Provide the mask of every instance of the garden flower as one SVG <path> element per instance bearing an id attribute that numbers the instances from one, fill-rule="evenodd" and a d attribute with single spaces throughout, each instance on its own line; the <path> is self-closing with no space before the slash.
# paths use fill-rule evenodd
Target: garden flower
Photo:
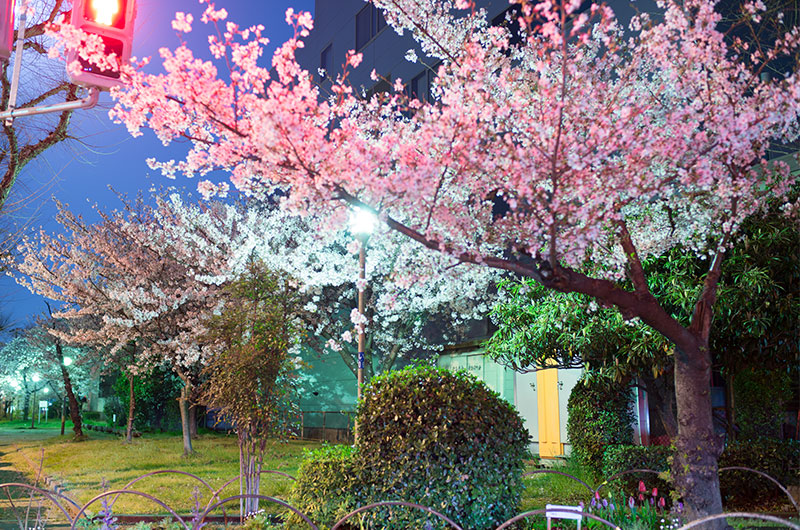
<path id="1" fill-rule="evenodd" d="M 652 496 L 655 497 L 659 494 L 658 493 L 657 487 L 654 487 L 652 491 Z"/>
<path id="2" fill-rule="evenodd" d="M 666 507 L 665 506 L 665 499 L 662 497 L 660 497 L 658 501 L 658 506 L 662 508 Z"/>
<path id="3" fill-rule="evenodd" d="M 644 502 L 644 495 L 640 493 L 638 496 L 638 500 Z"/>
<path id="4" fill-rule="evenodd" d="M 606 508 L 609 506 L 608 500 L 606 499 L 602 499 L 603 507 Z"/>
<path id="5" fill-rule="evenodd" d="M 643 481 L 640 481 L 639 484 L 638 490 L 643 493 L 647 491 L 647 489 Z"/>
<path id="6" fill-rule="evenodd" d="M 633 508 L 635 504 L 634 498 L 631 495 L 628 502 L 629 508 L 633 509 Z"/>

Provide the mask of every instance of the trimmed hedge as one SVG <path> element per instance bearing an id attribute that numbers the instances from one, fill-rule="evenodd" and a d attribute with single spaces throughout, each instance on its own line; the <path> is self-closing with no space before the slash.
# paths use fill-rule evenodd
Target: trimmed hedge
<path id="1" fill-rule="evenodd" d="M 605 480 L 618 473 L 634 469 L 648 469 L 660 472 L 660 476 L 650 473 L 634 473 L 625 475 L 612 481 L 608 487 L 614 490 L 620 491 L 627 496 L 633 495 L 637 490 L 639 481 L 644 482 L 650 492 L 655 486 L 666 498 L 672 486 L 661 477 L 667 475 L 670 471 L 671 459 L 673 447 L 659 446 L 611 445 L 605 449 L 602 460 L 602 475 Z"/>
<path id="2" fill-rule="evenodd" d="M 635 419 L 632 408 L 632 394 L 627 386 L 609 383 L 601 379 L 582 379 L 571 391 L 567 406 L 568 413 L 567 424 L 567 432 L 572 448 L 573 454 L 580 464 L 590 469 L 594 474 L 602 473 L 604 450 L 611 444 L 633 444 L 633 424 Z"/>
<path id="3" fill-rule="evenodd" d="M 491 529 L 515 514 L 523 491 L 522 474 L 528 451 L 529 436 L 517 411 L 484 384 L 468 374 L 429 367 L 415 367 L 392 372 L 374 378 L 364 389 L 358 411 L 359 439 L 356 451 L 328 449 L 309 454 L 301 467 L 300 475 L 289 502 L 305 513 L 318 525 L 330 525 L 355 507 L 386 500 L 401 500 L 429 507 L 447 516 L 464 528 Z M 420 510 L 393 507 L 373 509 L 356 518 L 352 524 L 372 528 L 446 528 L 441 520 Z M 289 522 L 300 522 L 293 516 Z"/>
<path id="4" fill-rule="evenodd" d="M 310 519 L 321 526 L 332 524 L 363 503 L 359 465 L 357 467 L 356 448 L 344 445 L 333 445 L 306 452 L 298 472 L 297 480 L 292 489 L 288 500 L 289 504 L 299 509 Z M 287 521 L 287 527 L 307 528 L 308 526 L 301 518 L 292 512 Z"/>
<path id="5" fill-rule="evenodd" d="M 791 485 L 800 485 L 800 441 L 770 439 L 751 440 L 728 444 L 719 460 L 719 468 L 739 466 L 751 468 L 765 473 L 776 479 L 785 487 Z M 763 506 L 770 502 L 777 501 L 789 502 L 787 497 L 774 483 L 751 472 L 731 470 L 720 473 L 720 486 L 724 503 L 741 508 Z"/>

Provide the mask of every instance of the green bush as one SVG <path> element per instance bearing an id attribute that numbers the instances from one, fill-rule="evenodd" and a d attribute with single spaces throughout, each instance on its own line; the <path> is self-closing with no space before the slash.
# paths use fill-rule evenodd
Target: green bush
<path id="1" fill-rule="evenodd" d="M 493 528 L 515 514 L 523 491 L 522 476 L 529 438 L 519 415 L 513 407 L 472 376 L 429 367 L 414 367 L 375 377 L 364 389 L 358 411 L 359 439 L 355 452 L 349 448 L 328 448 L 308 454 L 301 465 L 300 474 L 289 501 L 317 524 L 329 525 L 353 509 L 373 502 L 399 500 L 427 506 L 447 516 L 463 527 L 472 529 Z M 361 527 L 390 529 L 403 528 L 445 528 L 439 519 L 420 510 L 393 507 L 370 510 L 353 519 L 352 524 Z M 289 517 L 290 524 L 299 527 L 299 517 Z"/>
<path id="2" fill-rule="evenodd" d="M 800 473 L 797 468 L 800 457 L 800 442 L 793 440 L 765 439 L 728 444 L 719 460 L 719 468 L 740 466 L 751 468 L 765 473 L 776 479 L 785 487 L 791 485 L 800 485 Z M 784 493 L 772 482 L 754 473 L 745 471 L 731 470 L 720 472 L 720 488 L 726 506 L 740 508 L 764 506 L 773 501 L 789 500 Z"/>
<path id="3" fill-rule="evenodd" d="M 632 407 L 632 394 L 626 386 L 610 383 L 602 379 L 583 379 L 572 389 L 567 406 L 568 415 L 567 424 L 567 432 L 575 458 L 594 473 L 601 474 L 604 452 L 607 446 L 614 444 L 633 444 L 633 427 L 634 417 Z"/>
<path id="4" fill-rule="evenodd" d="M 791 398 L 792 394 L 790 385 L 791 381 L 789 374 L 785 371 L 767 370 L 752 370 L 744 370 L 736 376 L 734 381 L 736 412 L 736 421 L 740 429 L 738 440 L 757 440 L 763 437 L 780 438 L 784 416 L 785 404 Z"/>
<path id="5" fill-rule="evenodd" d="M 361 498 L 358 494 L 363 488 L 359 479 L 361 474 L 357 465 L 356 451 L 354 447 L 343 445 L 333 445 L 306 452 L 299 469 L 297 480 L 292 489 L 288 502 L 302 512 L 321 528 L 329 527 L 359 505 Z M 288 518 L 287 527 L 308 528 L 299 516 L 293 513 Z"/>
<path id="6" fill-rule="evenodd" d="M 529 436 L 517 411 L 484 384 L 469 374 L 422 366 L 391 372 L 375 378 L 364 389 L 358 411 L 359 433 L 359 454 L 369 486 L 369 501 L 403 500 L 435 509 L 465 528 L 478 529 L 495 527 L 515 514 L 523 489 L 521 476 L 528 451 Z M 386 509 L 370 513 L 381 528 L 421 528 L 428 522 L 440 528 L 439 520 L 416 510 Z"/>
<path id="7" fill-rule="evenodd" d="M 637 473 L 624 475 L 608 484 L 609 489 L 629 495 L 636 493 L 640 481 L 644 482 L 649 491 L 656 487 L 666 498 L 672 486 L 667 481 L 669 474 L 673 447 L 658 446 L 610 445 L 605 450 L 602 461 L 602 475 L 605 480 L 618 473 L 634 469 L 648 469 L 660 472 L 658 476 L 651 473 Z"/>
<path id="8" fill-rule="evenodd" d="M 101 412 L 97 411 L 82 411 L 82 420 L 90 422 L 97 422 L 101 421 Z"/>

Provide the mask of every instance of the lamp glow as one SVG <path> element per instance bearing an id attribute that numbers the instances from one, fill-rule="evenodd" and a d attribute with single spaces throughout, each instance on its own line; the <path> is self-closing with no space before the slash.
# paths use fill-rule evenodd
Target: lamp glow
<path id="1" fill-rule="evenodd" d="M 96 22 L 102 24 L 110 26 L 113 25 L 114 16 L 118 14 L 121 6 L 119 0 L 92 0 L 91 7 Z"/>
<path id="2" fill-rule="evenodd" d="M 34 383 L 38 382 L 40 381 L 40 377 L 39 374 L 35 373 L 33 373 L 31 378 Z"/>
<path id="3" fill-rule="evenodd" d="M 359 235 L 370 235 L 374 230 L 375 226 L 377 223 L 377 217 L 370 211 L 362 208 L 356 207 L 351 212 L 349 224 L 352 233 Z"/>
<path id="4" fill-rule="evenodd" d="M 46 387 L 42 389 L 43 394 L 45 394 L 49 393 L 50 389 L 47 387 Z"/>
<path id="5" fill-rule="evenodd" d="M 64 356 L 63 361 L 64 366 L 69 366 L 73 363 L 73 359 L 70 357 L 65 357 Z"/>

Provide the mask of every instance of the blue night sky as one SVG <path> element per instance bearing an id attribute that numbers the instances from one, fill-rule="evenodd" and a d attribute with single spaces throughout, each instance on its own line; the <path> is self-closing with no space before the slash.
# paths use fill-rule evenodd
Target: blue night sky
<path id="1" fill-rule="evenodd" d="M 89 220 L 97 219 L 92 207 L 96 203 L 104 210 L 116 209 L 121 203 L 107 186 L 113 186 L 116 191 L 133 197 L 141 190 L 146 194 L 152 187 L 175 186 L 194 191 L 196 182 L 180 177 L 176 180 L 169 180 L 148 168 L 144 160 L 150 156 L 162 160 L 181 159 L 187 146 L 180 144 L 166 148 L 147 130 L 142 137 L 132 138 L 123 126 L 114 124 L 106 116 L 112 100 L 104 92 L 96 109 L 74 112 L 71 134 L 80 139 L 51 148 L 38 160 L 28 165 L 20 176 L 9 200 L 9 213 L 3 224 L 25 225 L 27 231 L 41 227 L 50 232 L 56 231 L 54 198 L 69 204 L 71 209 L 81 213 Z M 180 43 L 170 24 L 177 10 L 194 15 L 193 32 L 187 40 L 197 56 L 207 57 L 206 37 L 209 28 L 198 20 L 206 5 L 194 0 L 138 0 L 133 55 L 138 57 L 153 56 L 151 68 L 158 68 L 160 63 L 157 51 L 160 47 L 174 48 Z M 271 44 L 264 61 L 269 61 L 275 47 L 291 36 L 291 29 L 285 24 L 285 12 L 288 7 L 313 13 L 315 0 L 216 0 L 216 8 L 224 7 L 229 13 L 228 19 L 242 26 L 263 24 Z M 0 313 L 11 316 L 14 326 L 21 326 L 46 310 L 41 298 L 31 294 L 8 277 L 0 276 Z"/>

